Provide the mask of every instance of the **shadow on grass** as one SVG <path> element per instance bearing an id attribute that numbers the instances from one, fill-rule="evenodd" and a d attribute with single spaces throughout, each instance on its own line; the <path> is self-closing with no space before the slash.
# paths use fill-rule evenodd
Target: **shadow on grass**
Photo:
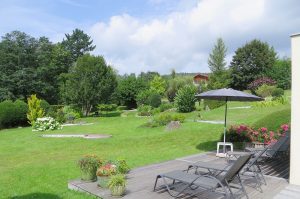
<path id="1" fill-rule="evenodd" d="M 197 145 L 196 146 L 197 149 L 203 151 L 208 152 L 206 151 L 211 151 L 216 150 L 218 140 L 217 142 L 217 140 L 215 141 L 210 141 L 202 142 Z"/>
<path id="2" fill-rule="evenodd" d="M 28 194 L 19 196 L 10 197 L 9 199 L 62 199 L 62 197 L 60 197 L 54 194 L 48 193 L 32 193 Z"/>

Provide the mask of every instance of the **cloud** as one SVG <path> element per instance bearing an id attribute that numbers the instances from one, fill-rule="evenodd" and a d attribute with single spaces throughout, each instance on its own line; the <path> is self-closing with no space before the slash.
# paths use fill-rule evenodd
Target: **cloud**
<path id="1" fill-rule="evenodd" d="M 124 14 L 111 17 L 108 22 L 99 22 L 94 24 L 88 31 L 94 40 L 97 47 L 94 53 L 104 55 L 107 60 L 121 73 L 128 73 L 146 71 L 158 71 L 162 73 L 169 73 L 173 67 L 179 72 L 208 72 L 207 61 L 208 56 L 214 43 L 218 37 L 222 37 L 227 45 L 228 49 L 228 56 L 226 59 L 228 63 L 233 54 L 236 49 L 252 39 L 257 38 L 269 42 L 282 55 L 289 55 L 289 34 L 296 32 L 300 24 L 300 17 L 298 16 L 299 2 L 295 0 L 285 1 L 284 4 L 279 1 L 263 0 L 254 0 L 250 1 L 236 0 L 203 0 L 183 10 L 174 10 L 164 16 L 148 19 L 143 19 Z M 164 1 L 158 0 L 150 1 L 156 5 Z M 185 1 L 180 1 L 181 5 Z"/>

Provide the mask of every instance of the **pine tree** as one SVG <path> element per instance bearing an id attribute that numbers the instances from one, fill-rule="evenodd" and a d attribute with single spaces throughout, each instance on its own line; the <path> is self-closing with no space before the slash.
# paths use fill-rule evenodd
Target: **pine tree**
<path id="1" fill-rule="evenodd" d="M 209 67 L 212 73 L 223 71 L 225 70 L 226 63 L 225 60 L 227 49 L 222 39 L 223 38 L 219 38 L 218 37 L 217 42 L 214 47 L 211 54 L 209 55 L 208 62 Z"/>

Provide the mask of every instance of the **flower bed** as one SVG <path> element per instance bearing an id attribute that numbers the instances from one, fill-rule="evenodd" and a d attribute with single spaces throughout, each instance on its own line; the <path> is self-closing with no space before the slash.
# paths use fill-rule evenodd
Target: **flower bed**
<path id="1" fill-rule="evenodd" d="M 289 130 L 289 125 L 287 124 L 283 124 L 276 132 L 273 131 L 269 131 L 267 128 L 263 127 L 256 129 L 253 128 L 245 125 L 239 125 L 231 126 L 226 132 L 226 141 L 236 143 L 236 148 L 245 148 L 243 147 L 248 146 L 250 145 L 245 143 L 252 143 L 252 146 L 258 148 L 256 147 L 268 145 L 273 142 L 276 142 L 281 136 L 285 136 L 286 134 Z M 220 139 L 223 140 L 223 134 Z"/>

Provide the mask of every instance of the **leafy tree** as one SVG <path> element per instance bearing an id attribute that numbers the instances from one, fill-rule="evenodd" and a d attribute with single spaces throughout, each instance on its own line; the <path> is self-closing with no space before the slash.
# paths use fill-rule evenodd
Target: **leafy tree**
<path id="1" fill-rule="evenodd" d="M 179 112 L 191 112 L 196 109 L 195 108 L 196 96 L 195 98 L 196 91 L 196 87 L 192 85 L 187 85 L 179 89 L 178 93 L 176 95 L 175 99 L 175 103 Z"/>
<path id="2" fill-rule="evenodd" d="M 157 93 L 161 95 L 161 96 L 164 95 L 166 88 L 166 83 L 164 79 L 163 80 L 161 76 L 155 76 L 151 82 L 150 83 L 150 90 L 152 90 L 152 91 Z"/>
<path id="3" fill-rule="evenodd" d="M 139 76 L 137 77 L 139 78 L 148 86 L 150 87 L 150 83 L 154 78 L 155 76 L 159 76 L 159 73 L 158 72 L 154 72 L 148 71 L 150 72 L 141 72 Z"/>
<path id="4" fill-rule="evenodd" d="M 80 107 L 85 116 L 89 116 L 88 115 L 93 107 L 100 103 L 107 103 L 110 99 L 112 94 L 117 86 L 116 75 L 112 67 L 106 64 L 105 59 L 101 56 L 94 56 L 87 54 L 79 58 L 78 59 L 76 64 L 71 70 L 68 74 L 64 74 L 63 77 L 64 81 L 61 86 L 61 91 L 62 97 L 66 103 L 75 104 Z"/>
<path id="5" fill-rule="evenodd" d="M 274 64 L 267 72 L 267 76 L 277 81 L 276 82 L 278 87 L 284 89 L 290 89 L 291 87 L 291 60 L 288 58 L 284 58 L 282 59 L 277 59 Z"/>
<path id="6" fill-rule="evenodd" d="M 39 118 L 43 117 L 45 113 L 41 106 L 41 100 L 37 98 L 36 94 L 32 95 L 27 99 L 28 103 L 28 109 L 27 118 L 33 127 L 36 121 L 38 117 Z"/>
<path id="7" fill-rule="evenodd" d="M 71 53 L 73 62 L 76 62 L 77 59 L 84 54 L 94 50 L 96 46 L 91 44 L 94 42 L 92 41 L 90 36 L 85 33 L 81 30 L 77 29 L 74 30 L 73 30 L 72 34 L 65 34 L 66 37 L 67 38 L 62 41 L 62 45 L 66 48 L 65 49 Z"/>
<path id="8" fill-rule="evenodd" d="M 142 90 L 141 93 L 140 91 L 136 97 L 137 105 L 139 106 L 146 105 L 150 105 L 150 106 L 155 108 L 160 106 L 161 102 L 161 95 L 154 91 L 148 89 L 146 90 Z"/>
<path id="9" fill-rule="evenodd" d="M 193 85 L 192 78 L 188 77 L 177 77 L 168 81 L 168 87 L 166 93 L 167 96 L 169 101 L 172 102 L 173 102 L 177 92 L 179 89 L 186 85 Z"/>
<path id="10" fill-rule="evenodd" d="M 124 105 L 128 107 L 129 108 L 136 108 L 137 106 L 137 101 L 136 101 L 138 93 L 146 89 L 147 87 L 146 83 L 140 78 L 135 78 L 137 77 L 133 74 L 131 75 L 126 75 L 122 78 L 119 80 L 118 85 L 116 92 L 116 98 L 118 98 L 121 105 Z"/>
<path id="11" fill-rule="evenodd" d="M 254 40 L 242 47 L 237 49 L 230 64 L 231 72 L 231 77 L 232 79 L 231 86 L 236 89 L 242 90 L 246 89 L 249 84 L 259 77 L 265 76 L 268 70 L 274 65 L 276 58 L 276 54 L 273 48 L 266 43 L 262 42 L 258 40 Z"/>
<path id="12" fill-rule="evenodd" d="M 226 62 L 225 60 L 227 49 L 224 42 L 222 38 L 218 38 L 216 43 L 210 55 L 209 54 L 208 64 L 210 69 L 212 73 L 209 75 L 209 79 L 207 87 L 209 89 L 217 89 L 227 87 L 230 82 L 230 78 L 228 70 L 226 70 L 225 65 L 226 67 Z"/>

